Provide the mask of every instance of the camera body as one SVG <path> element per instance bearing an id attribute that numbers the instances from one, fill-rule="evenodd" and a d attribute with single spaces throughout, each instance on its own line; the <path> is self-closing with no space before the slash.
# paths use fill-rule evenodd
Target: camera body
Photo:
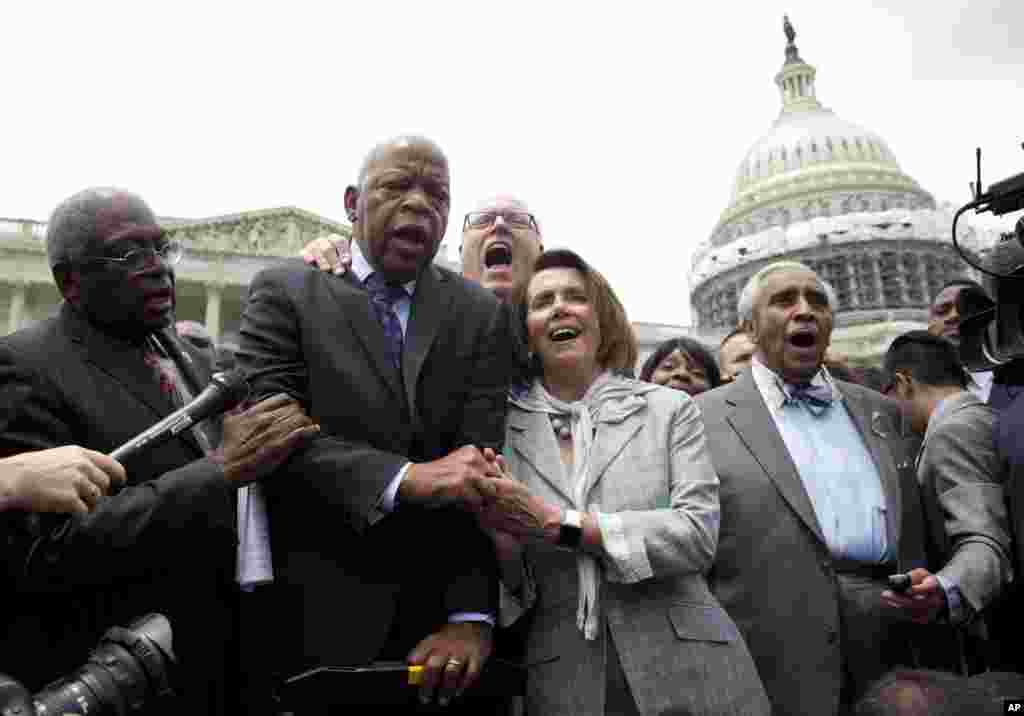
<path id="1" fill-rule="evenodd" d="M 998 216 L 1024 209 L 1024 172 L 991 185 L 986 193 L 982 191 L 981 174 L 981 150 L 977 149 L 977 180 L 972 185 L 974 200 L 958 210 L 954 218 L 952 230 L 953 244 L 965 262 L 988 278 L 989 290 L 995 300 L 995 305 L 979 311 L 966 311 L 960 306 L 960 354 L 965 367 L 972 372 L 989 370 L 1024 358 L 1024 216 L 1019 218 L 1012 232 L 1005 233 L 991 250 L 987 267 L 977 263 L 959 246 L 956 227 L 960 216 L 972 208 L 976 213 L 990 212 Z"/>
<path id="2" fill-rule="evenodd" d="M 68 716 L 72 715 L 107 716 L 139 713 L 151 700 L 173 695 L 172 682 L 176 661 L 172 648 L 172 633 L 168 620 L 160 614 L 150 614 L 135 620 L 127 628 L 113 627 L 106 632 L 92 651 L 85 664 L 74 672 L 58 679 L 33 696 L 13 678 L 0 673 L 0 716 Z"/>
<path id="3" fill-rule="evenodd" d="M 990 270 L 988 286 L 996 305 L 977 312 L 961 311 L 961 315 L 965 315 L 960 324 L 961 345 L 960 349 L 961 359 L 970 371 L 988 370 L 1024 357 L 1024 218 L 1021 218 L 1012 234 L 1007 234 L 992 248 L 988 263 Z"/>

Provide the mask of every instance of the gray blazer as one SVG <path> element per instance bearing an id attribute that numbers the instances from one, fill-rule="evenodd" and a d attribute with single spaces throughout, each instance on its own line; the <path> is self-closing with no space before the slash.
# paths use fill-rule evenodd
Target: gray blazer
<path id="1" fill-rule="evenodd" d="M 718 551 L 709 581 L 716 596 L 738 625 L 751 652 L 776 714 L 818 716 L 838 713 L 843 667 L 871 660 L 879 650 L 860 655 L 841 652 L 840 626 L 849 614 L 831 558 L 807 492 L 749 369 L 732 383 L 700 395 L 696 401 L 703 414 L 712 461 L 720 478 L 721 524 Z M 909 445 L 899 435 L 899 414 L 893 402 L 863 387 L 836 380 L 852 419 L 858 427 L 877 466 L 888 506 L 889 533 L 897 547 L 900 570 L 924 565 L 923 522 Z M 870 647 L 878 630 L 871 620 L 858 623 L 852 636 Z"/>
<path id="2" fill-rule="evenodd" d="M 970 392 L 965 391 L 946 400 L 940 414 L 930 420 L 918 459 L 917 474 L 923 493 L 933 542 L 944 565 L 938 573 L 958 584 L 963 597 L 976 613 L 992 602 L 1011 575 L 1010 558 L 1010 539 L 1003 485 L 1004 469 L 994 445 L 995 411 Z"/>
<path id="3" fill-rule="evenodd" d="M 559 660 L 531 668 L 527 689 L 527 713 L 548 716 L 604 713 L 607 649 L 614 648 L 641 714 L 766 714 L 771 711 L 752 660 L 735 625 L 710 592 L 703 575 L 713 560 L 718 528 L 718 481 L 708 458 L 699 411 L 687 395 L 663 387 L 644 394 L 646 406 L 619 423 L 601 424 L 597 428 L 590 485 L 586 498 L 586 511 L 619 516 L 622 530 L 617 540 L 604 533 L 606 544 L 626 544 L 628 548 L 603 558 L 600 596 L 602 626 L 598 640 L 586 641 L 576 624 L 578 581 L 576 555 L 544 544 L 527 549 L 537 588 L 536 613 L 525 645 L 528 663 L 557 656 Z M 548 416 L 512 408 L 509 415 L 506 453 L 512 473 L 543 499 L 571 508 L 571 493 Z"/>

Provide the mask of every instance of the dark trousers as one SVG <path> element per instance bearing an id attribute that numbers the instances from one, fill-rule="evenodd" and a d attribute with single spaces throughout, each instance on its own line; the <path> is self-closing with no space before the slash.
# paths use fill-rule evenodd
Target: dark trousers
<path id="1" fill-rule="evenodd" d="M 852 705 L 872 682 L 894 667 L 912 665 L 914 661 L 912 645 L 913 631 L 917 625 L 908 622 L 897 612 L 886 607 L 881 601 L 881 592 L 888 588 L 888 584 L 877 577 L 848 574 L 838 574 L 841 614 L 841 649 L 844 673 L 840 700 L 843 705 Z"/>

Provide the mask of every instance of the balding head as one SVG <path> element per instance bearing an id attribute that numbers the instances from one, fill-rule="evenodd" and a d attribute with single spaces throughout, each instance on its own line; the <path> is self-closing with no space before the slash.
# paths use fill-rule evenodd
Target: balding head
<path id="1" fill-rule="evenodd" d="M 505 301 L 515 301 L 524 289 L 535 262 L 543 250 L 539 223 L 523 200 L 508 194 L 500 194 L 480 202 L 464 218 L 461 252 L 463 276 L 479 283 Z"/>
<path id="2" fill-rule="evenodd" d="M 52 269 L 60 265 L 74 264 L 93 249 L 97 237 L 107 231 L 112 222 L 131 218 L 142 224 L 156 224 L 155 214 L 139 196 L 125 190 L 112 187 L 91 187 L 77 193 L 61 202 L 52 213 L 47 224 L 45 241 L 49 264 Z"/>
<path id="3" fill-rule="evenodd" d="M 748 327 L 753 318 L 753 310 L 757 299 L 757 295 L 765 279 L 772 274 L 784 270 L 801 270 L 814 273 L 811 268 L 800 262 L 789 260 L 783 260 L 774 262 L 765 266 L 755 273 L 747 282 L 741 292 L 738 303 L 739 322 L 741 326 Z M 835 291 L 830 284 L 814 274 L 825 292 L 831 311 L 835 312 L 838 307 Z"/>
<path id="4" fill-rule="evenodd" d="M 786 381 L 792 383 L 808 382 L 820 369 L 830 341 L 836 302 L 832 288 L 807 266 L 793 261 L 780 261 L 762 268 L 750 279 L 741 296 L 741 315 L 750 329 L 758 360 Z"/>
<path id="5" fill-rule="evenodd" d="M 365 156 L 359 170 L 357 181 L 360 192 L 364 187 L 371 168 L 395 149 L 408 148 L 415 145 L 422 147 L 442 158 L 447 170 L 447 158 L 439 146 L 432 140 L 422 135 L 402 135 L 384 140 L 375 145 Z"/>
<path id="6" fill-rule="evenodd" d="M 432 140 L 415 136 L 401 136 L 378 144 L 369 152 L 359 172 L 358 185 L 349 186 L 345 193 L 346 212 L 353 224 L 353 238 L 368 261 L 389 283 L 404 283 L 415 279 L 434 258 L 446 231 L 450 207 L 450 184 L 447 158 Z"/>
<path id="7" fill-rule="evenodd" d="M 139 196 L 120 189 L 102 187 L 86 189 L 68 198 L 55 209 L 48 223 L 46 241 L 49 260 L 59 290 L 71 307 L 93 325 L 108 333 L 128 340 L 141 341 L 150 333 L 167 327 L 173 320 L 175 301 L 175 281 L 173 265 L 182 253 L 169 243 L 152 210 Z"/>

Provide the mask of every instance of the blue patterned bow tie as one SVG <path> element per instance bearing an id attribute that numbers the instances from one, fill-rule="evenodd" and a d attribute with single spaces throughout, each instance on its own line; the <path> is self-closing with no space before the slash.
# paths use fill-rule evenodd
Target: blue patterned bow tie
<path id="1" fill-rule="evenodd" d="M 809 384 L 786 384 L 784 391 L 786 398 L 784 404 L 790 404 L 803 405 L 815 417 L 821 416 L 832 404 L 834 397 L 831 387 L 827 385 L 813 385 Z"/>

